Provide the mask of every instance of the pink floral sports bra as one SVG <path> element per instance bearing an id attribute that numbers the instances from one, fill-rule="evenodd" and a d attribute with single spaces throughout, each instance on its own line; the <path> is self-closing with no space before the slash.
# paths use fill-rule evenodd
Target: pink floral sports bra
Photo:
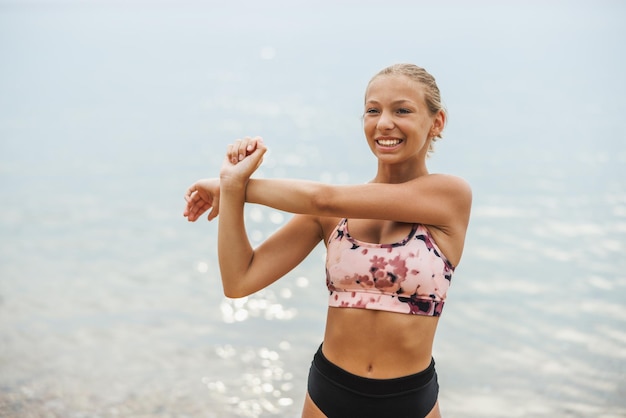
<path id="1" fill-rule="evenodd" d="M 437 316 L 441 314 L 451 280 L 454 267 L 440 251 L 427 228 L 420 224 L 414 224 L 410 234 L 402 241 L 391 244 L 376 244 L 359 241 L 349 235 L 347 219 L 342 219 L 332 233 L 327 246 L 326 269 L 326 282 L 330 293 L 328 306 L 335 307 L 358 308 L 430 316 Z"/>

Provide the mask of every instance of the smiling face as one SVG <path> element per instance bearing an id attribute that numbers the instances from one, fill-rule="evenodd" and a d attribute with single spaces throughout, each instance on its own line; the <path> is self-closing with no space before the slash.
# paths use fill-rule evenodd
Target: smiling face
<path id="1" fill-rule="evenodd" d="M 425 164 L 425 160 L 432 138 L 440 134 L 445 121 L 443 112 L 431 113 L 426 104 L 424 93 L 424 85 L 404 75 L 394 74 L 377 76 L 370 83 L 366 92 L 364 118 L 364 130 L 368 144 L 380 163 L 389 164 Z"/>

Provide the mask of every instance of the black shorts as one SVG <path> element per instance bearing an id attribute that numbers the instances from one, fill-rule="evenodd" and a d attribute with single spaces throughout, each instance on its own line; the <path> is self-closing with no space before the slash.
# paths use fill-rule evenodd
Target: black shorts
<path id="1" fill-rule="evenodd" d="M 331 363 L 323 354 L 321 346 L 314 357 L 309 373 L 308 384 L 308 393 L 314 403 L 328 418 L 348 418 L 352 417 L 367 418 L 412 418 L 425 417 L 433 408 L 437 401 L 439 388 L 433 359 L 427 369 L 415 374 L 403 377 L 391 379 L 370 379 L 352 374 Z"/>

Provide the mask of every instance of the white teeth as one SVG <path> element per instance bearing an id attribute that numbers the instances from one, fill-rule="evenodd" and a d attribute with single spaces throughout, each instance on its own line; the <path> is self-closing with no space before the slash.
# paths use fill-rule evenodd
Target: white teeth
<path id="1" fill-rule="evenodd" d="M 389 147 L 395 146 L 402 142 L 402 140 L 398 139 L 379 139 L 378 141 L 377 139 L 377 143 L 382 146 Z"/>

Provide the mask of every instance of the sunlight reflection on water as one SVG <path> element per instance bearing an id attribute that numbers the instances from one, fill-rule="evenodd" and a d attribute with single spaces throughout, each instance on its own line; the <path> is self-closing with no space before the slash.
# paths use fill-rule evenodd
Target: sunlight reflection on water
<path id="1" fill-rule="evenodd" d="M 286 309 L 282 304 L 278 303 L 278 299 L 272 291 L 266 289 L 256 293 L 251 296 L 238 299 L 225 299 L 220 305 L 223 321 L 227 323 L 240 322 L 252 317 L 261 317 L 267 320 L 288 320 L 292 319 L 296 316 L 297 312 L 295 308 Z M 292 292 L 288 289 L 281 289 L 280 294 L 283 299 L 289 299 Z"/>
<path id="2" fill-rule="evenodd" d="M 265 413 L 277 414 L 295 403 L 290 394 L 294 387 L 293 374 L 286 372 L 279 352 L 263 348 L 239 352 L 232 346 L 228 345 L 216 348 L 217 355 L 224 361 L 235 360 L 240 368 L 250 364 L 258 364 L 259 368 L 254 368 L 241 375 L 241 379 L 227 384 L 220 380 L 213 380 L 208 377 L 202 377 L 202 383 L 206 385 L 212 398 L 220 405 L 226 405 L 228 411 L 236 416 L 249 417 L 257 417 Z M 291 345 L 287 342 L 283 342 L 279 345 L 283 351 L 289 350 Z"/>

